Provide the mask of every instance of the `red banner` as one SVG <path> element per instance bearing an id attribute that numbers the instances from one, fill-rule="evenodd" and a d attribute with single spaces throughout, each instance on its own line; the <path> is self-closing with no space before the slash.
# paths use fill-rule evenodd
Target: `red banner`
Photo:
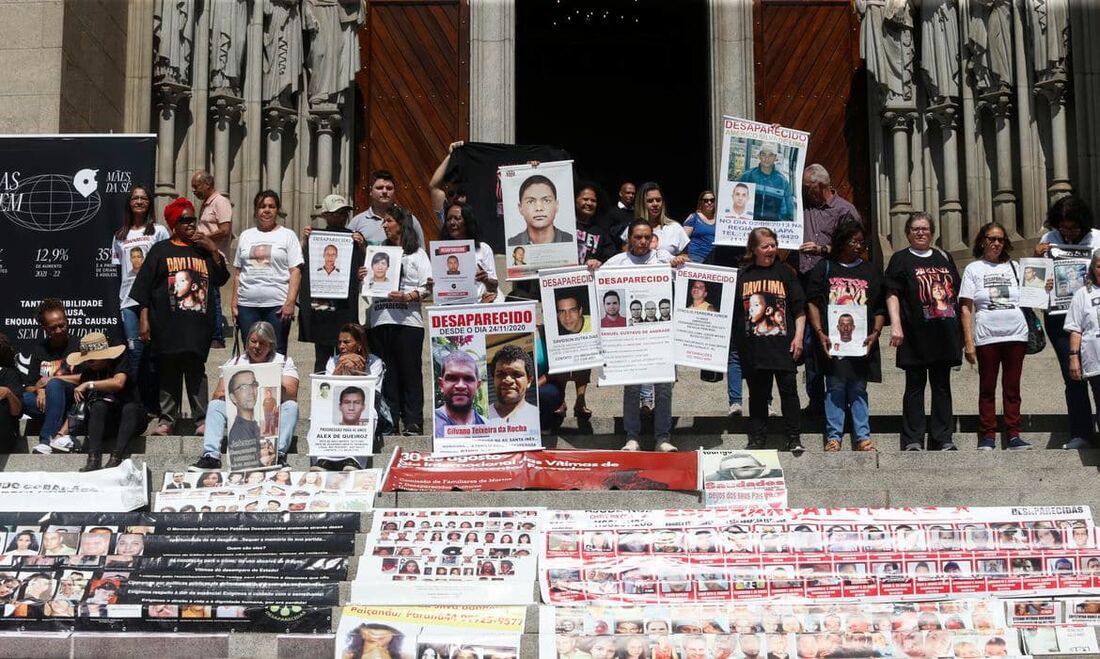
<path id="1" fill-rule="evenodd" d="M 547 450 L 485 455 L 435 457 L 431 454 L 397 448 L 390 462 L 382 491 L 490 491 L 531 489 L 546 490 L 663 490 L 696 491 L 698 458 L 695 452 L 664 453 L 576 450 Z"/>

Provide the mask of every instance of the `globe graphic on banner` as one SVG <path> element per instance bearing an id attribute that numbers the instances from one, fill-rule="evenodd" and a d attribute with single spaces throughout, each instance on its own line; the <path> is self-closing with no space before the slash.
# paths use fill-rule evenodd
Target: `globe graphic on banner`
<path id="1" fill-rule="evenodd" d="M 87 197 L 75 186 L 73 176 L 58 174 L 43 174 L 24 179 L 13 194 L 19 198 L 19 204 L 4 209 L 2 214 L 16 224 L 31 231 L 52 232 L 69 230 L 81 226 L 94 218 L 102 206 L 99 192 L 93 187 Z M 83 186 L 95 186 L 94 178 L 81 180 Z M 82 170 L 78 177 L 83 173 L 91 170 Z"/>

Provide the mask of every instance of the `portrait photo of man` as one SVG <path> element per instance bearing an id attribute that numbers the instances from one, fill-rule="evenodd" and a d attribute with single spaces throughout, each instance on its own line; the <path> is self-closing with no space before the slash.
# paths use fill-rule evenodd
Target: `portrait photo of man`
<path id="1" fill-rule="evenodd" d="M 659 314 L 658 318 L 658 322 L 667 322 L 671 321 L 671 300 L 667 299 L 661 299 L 658 303 L 658 310 Z"/>
<path id="2" fill-rule="evenodd" d="M 591 317 L 586 310 L 587 294 L 587 289 L 582 287 L 571 287 L 554 290 L 558 335 L 585 334 L 592 332 Z"/>
<path id="3" fill-rule="evenodd" d="M 508 239 L 508 246 L 557 243 L 574 243 L 575 236 L 559 229 L 554 224 L 559 208 L 556 185 L 547 177 L 536 173 L 528 178 L 520 185 L 518 199 L 518 210 L 526 225 L 525 229 Z"/>
<path id="4" fill-rule="evenodd" d="M 735 184 L 731 197 L 732 197 L 732 202 L 730 211 L 731 219 L 747 221 L 753 219 L 753 213 L 750 202 L 754 200 L 754 195 L 750 185 L 743 182 L 739 182 Z"/>
<path id="5" fill-rule="evenodd" d="M 145 258 L 145 254 L 141 247 L 134 247 L 129 250 L 129 258 L 132 270 L 135 274 L 142 267 Z"/>
<path id="6" fill-rule="evenodd" d="M 317 276 L 324 278 L 337 278 L 342 276 L 340 269 L 335 265 L 338 257 L 338 248 L 334 245 L 329 244 L 324 247 L 323 252 L 323 262 L 321 267 L 317 268 Z"/>
<path id="7" fill-rule="evenodd" d="M 442 359 L 439 376 L 437 381 L 443 403 L 434 411 L 434 436 L 444 437 L 444 427 L 455 425 L 484 425 L 487 421 L 475 408 L 475 404 L 481 384 L 477 360 L 469 354 L 460 350 L 455 350 Z"/>
<path id="8" fill-rule="evenodd" d="M 604 293 L 602 302 L 604 311 L 600 321 L 601 328 L 615 328 L 627 326 L 627 319 L 621 315 L 621 297 L 619 292 L 612 290 Z"/>
<path id="9" fill-rule="evenodd" d="M 457 256 L 451 254 L 446 260 L 446 275 L 460 275 L 461 273 L 459 267 L 459 260 Z"/>
<path id="10" fill-rule="evenodd" d="M 632 300 L 629 305 L 631 316 L 630 321 L 630 325 L 637 325 L 643 323 L 643 306 L 641 301 L 637 300 Z"/>
<path id="11" fill-rule="evenodd" d="M 728 481 L 767 478 L 780 478 L 784 475 L 780 468 L 771 469 L 751 454 L 738 452 L 725 456 L 720 462 L 717 470 L 707 475 L 705 479 L 707 482 L 714 481 Z"/>
<path id="12" fill-rule="evenodd" d="M 339 425 L 346 426 L 357 426 L 363 423 L 362 417 L 366 406 L 366 398 L 365 393 L 360 387 L 354 386 L 349 386 L 342 391 L 339 398 L 338 405 L 339 414 L 340 418 Z"/>
<path id="13" fill-rule="evenodd" d="M 644 318 L 644 322 L 649 323 L 658 322 L 657 313 L 657 304 L 652 301 L 647 301 L 644 305 L 645 314 Z"/>
<path id="14" fill-rule="evenodd" d="M 249 370 L 240 370 L 230 378 L 227 388 L 227 394 L 236 408 L 237 414 L 227 436 L 230 443 L 245 442 L 253 440 L 258 442 L 261 437 L 259 424 L 255 419 L 255 411 L 257 400 L 257 393 L 260 386 L 253 371 Z"/>
<path id="15" fill-rule="evenodd" d="M 845 313 L 839 316 L 836 327 L 839 337 L 840 343 L 851 343 L 855 326 L 855 320 L 851 314 Z"/>
<path id="16" fill-rule="evenodd" d="M 740 178 L 741 182 L 755 184 L 755 193 L 753 205 L 754 220 L 788 221 L 794 219 L 794 208 L 792 188 L 789 179 L 776 168 L 779 152 L 778 144 L 774 142 L 764 142 L 757 151 L 758 165 L 744 172 Z"/>
<path id="17" fill-rule="evenodd" d="M 529 389 L 536 381 L 534 364 L 530 354 L 517 345 L 507 343 L 494 354 L 489 366 L 497 401 L 489 409 L 489 422 L 499 420 L 509 424 L 524 425 L 530 430 L 538 429 L 540 425 L 539 408 L 526 401 L 526 395 Z"/>

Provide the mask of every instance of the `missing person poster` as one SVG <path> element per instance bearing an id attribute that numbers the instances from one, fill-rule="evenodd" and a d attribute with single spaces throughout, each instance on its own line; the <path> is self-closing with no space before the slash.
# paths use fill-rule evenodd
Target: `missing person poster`
<path id="1" fill-rule="evenodd" d="M 1048 260 L 1053 272 L 1053 287 L 1050 293 L 1050 300 L 1048 310 L 1048 315 L 1065 315 L 1075 292 L 1084 285 L 1087 280 L 1088 265 L 1092 256 L 1093 248 L 1073 245 L 1050 245 L 1048 253 L 1052 260 Z"/>
<path id="2" fill-rule="evenodd" d="M 308 438 L 310 456 L 329 457 L 365 456 L 373 453 L 373 442 L 376 423 L 375 405 L 378 383 L 377 378 L 361 376 L 338 376 L 314 374 L 311 378 L 311 403 L 310 426 Z"/>
<path id="3" fill-rule="evenodd" d="M 312 299 L 347 299 L 350 282 L 350 273 L 355 246 L 352 234 L 322 231 L 318 230 L 311 233 L 308 242 L 310 271 L 309 276 L 310 294 Z"/>
<path id="4" fill-rule="evenodd" d="M 190 472 L 165 472 L 162 489 L 156 494 L 153 511 L 176 513 L 292 512 L 371 511 L 381 478 L 381 469 L 332 472 L 298 472 L 280 468 L 276 471 Z"/>
<path id="5" fill-rule="evenodd" d="M 1021 258 L 1016 269 L 1020 294 L 1020 306 L 1046 310 L 1050 303 L 1050 295 L 1047 290 L 1048 281 L 1053 285 L 1053 270 L 1051 260 L 1046 258 Z"/>
<path id="6" fill-rule="evenodd" d="M 625 319 L 622 315 L 617 293 L 608 293 L 602 304 L 596 299 L 593 274 L 585 266 L 539 270 L 539 279 L 544 316 L 544 327 L 549 368 L 548 372 L 553 374 L 604 366 L 604 361 L 600 351 L 599 327 L 606 323 L 613 327 L 620 322 L 625 326 Z M 550 317 L 550 309 L 554 309 L 554 318 Z"/>
<path id="7" fill-rule="evenodd" d="M 704 504 L 709 507 L 734 506 L 756 506 L 778 508 L 787 508 L 787 491 L 778 452 L 773 450 L 700 450 L 699 457 L 700 488 L 704 495 Z"/>
<path id="8" fill-rule="evenodd" d="M 868 327 L 867 306 L 858 304 L 848 305 L 833 305 L 828 306 L 827 328 L 830 344 L 829 355 L 835 357 L 861 357 L 867 355 L 867 348 L 864 344 L 868 333 Z"/>
<path id="9" fill-rule="evenodd" d="M 441 455 L 494 453 L 542 448 L 537 392 L 538 376 L 534 361 L 536 334 L 536 307 L 534 301 L 516 303 L 463 305 L 459 307 L 429 307 L 427 311 L 433 370 L 433 421 L 434 453 Z"/>
<path id="10" fill-rule="evenodd" d="M 601 370 L 599 385 L 606 386 L 675 382 L 672 311 L 673 279 L 672 269 L 666 265 L 649 266 L 604 267 L 595 272 L 596 298 L 601 299 L 610 292 L 614 292 L 630 312 L 625 324 L 601 328 L 600 340 L 605 364 Z"/>
<path id="11" fill-rule="evenodd" d="M 278 362 L 256 364 L 242 363 L 223 366 L 221 374 L 225 387 L 228 428 L 227 441 L 227 454 L 231 469 L 240 470 L 268 468 L 276 465 L 282 389 L 281 385 L 283 364 Z"/>
<path id="12" fill-rule="evenodd" d="M 478 302 L 476 275 L 478 270 L 476 248 L 473 240 L 444 240 L 430 242 L 430 255 L 433 283 L 433 298 L 436 304 L 443 305 L 473 303 Z"/>
<path id="13" fill-rule="evenodd" d="M 526 620 L 526 608 L 521 606 L 423 606 L 376 606 L 348 605 L 343 608 L 339 627 L 336 634 L 335 659 L 378 657 L 392 659 L 517 659 L 520 655 L 520 642 Z"/>
<path id="14" fill-rule="evenodd" d="M 367 252 L 365 262 L 367 269 L 367 275 L 362 279 L 361 289 L 363 298 L 387 298 L 390 293 L 398 290 L 400 285 L 403 250 L 400 246 L 376 245 L 367 246 Z"/>
<path id="15" fill-rule="evenodd" d="M 507 278 L 511 280 L 535 279 L 540 269 L 577 264 L 576 220 L 573 190 L 573 161 L 544 162 L 535 167 L 528 165 L 499 167 L 499 181 L 503 207 L 506 244 L 505 251 Z"/>
<path id="16" fill-rule="evenodd" d="M 802 179 L 810 133 L 788 128 L 727 116 L 722 119 L 722 153 L 716 211 L 715 244 L 745 246 L 749 232 L 756 227 L 768 227 L 777 233 L 779 248 L 797 248 L 803 243 L 803 218 Z"/>
<path id="17" fill-rule="evenodd" d="M 148 504 L 146 465 L 137 465 L 128 458 L 117 467 L 79 474 L 68 472 L 20 472 L 6 471 L 0 472 L 0 511 L 58 511 L 121 512 L 135 510 Z"/>
<path id="18" fill-rule="evenodd" d="M 686 263 L 678 270 L 675 285 L 675 309 L 673 327 L 674 360 L 677 365 L 724 373 L 727 369 L 731 328 L 735 301 L 737 269 L 690 263 Z"/>

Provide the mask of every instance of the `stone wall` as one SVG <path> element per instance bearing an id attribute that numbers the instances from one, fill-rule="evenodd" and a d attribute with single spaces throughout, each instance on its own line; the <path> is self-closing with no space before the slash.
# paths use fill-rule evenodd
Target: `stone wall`
<path id="1" fill-rule="evenodd" d="M 93 133 L 106 132 L 120 132 L 124 131 L 127 33 L 127 19 L 128 7 L 126 0 L 79 0 L 65 3 L 62 23 L 59 132 Z"/>
<path id="2" fill-rule="evenodd" d="M 62 22 L 64 3 L 60 0 L 0 0 L 0 80 L 0 134 L 55 133 L 60 130 L 59 123 L 63 61 L 62 43 L 63 39 Z"/>

